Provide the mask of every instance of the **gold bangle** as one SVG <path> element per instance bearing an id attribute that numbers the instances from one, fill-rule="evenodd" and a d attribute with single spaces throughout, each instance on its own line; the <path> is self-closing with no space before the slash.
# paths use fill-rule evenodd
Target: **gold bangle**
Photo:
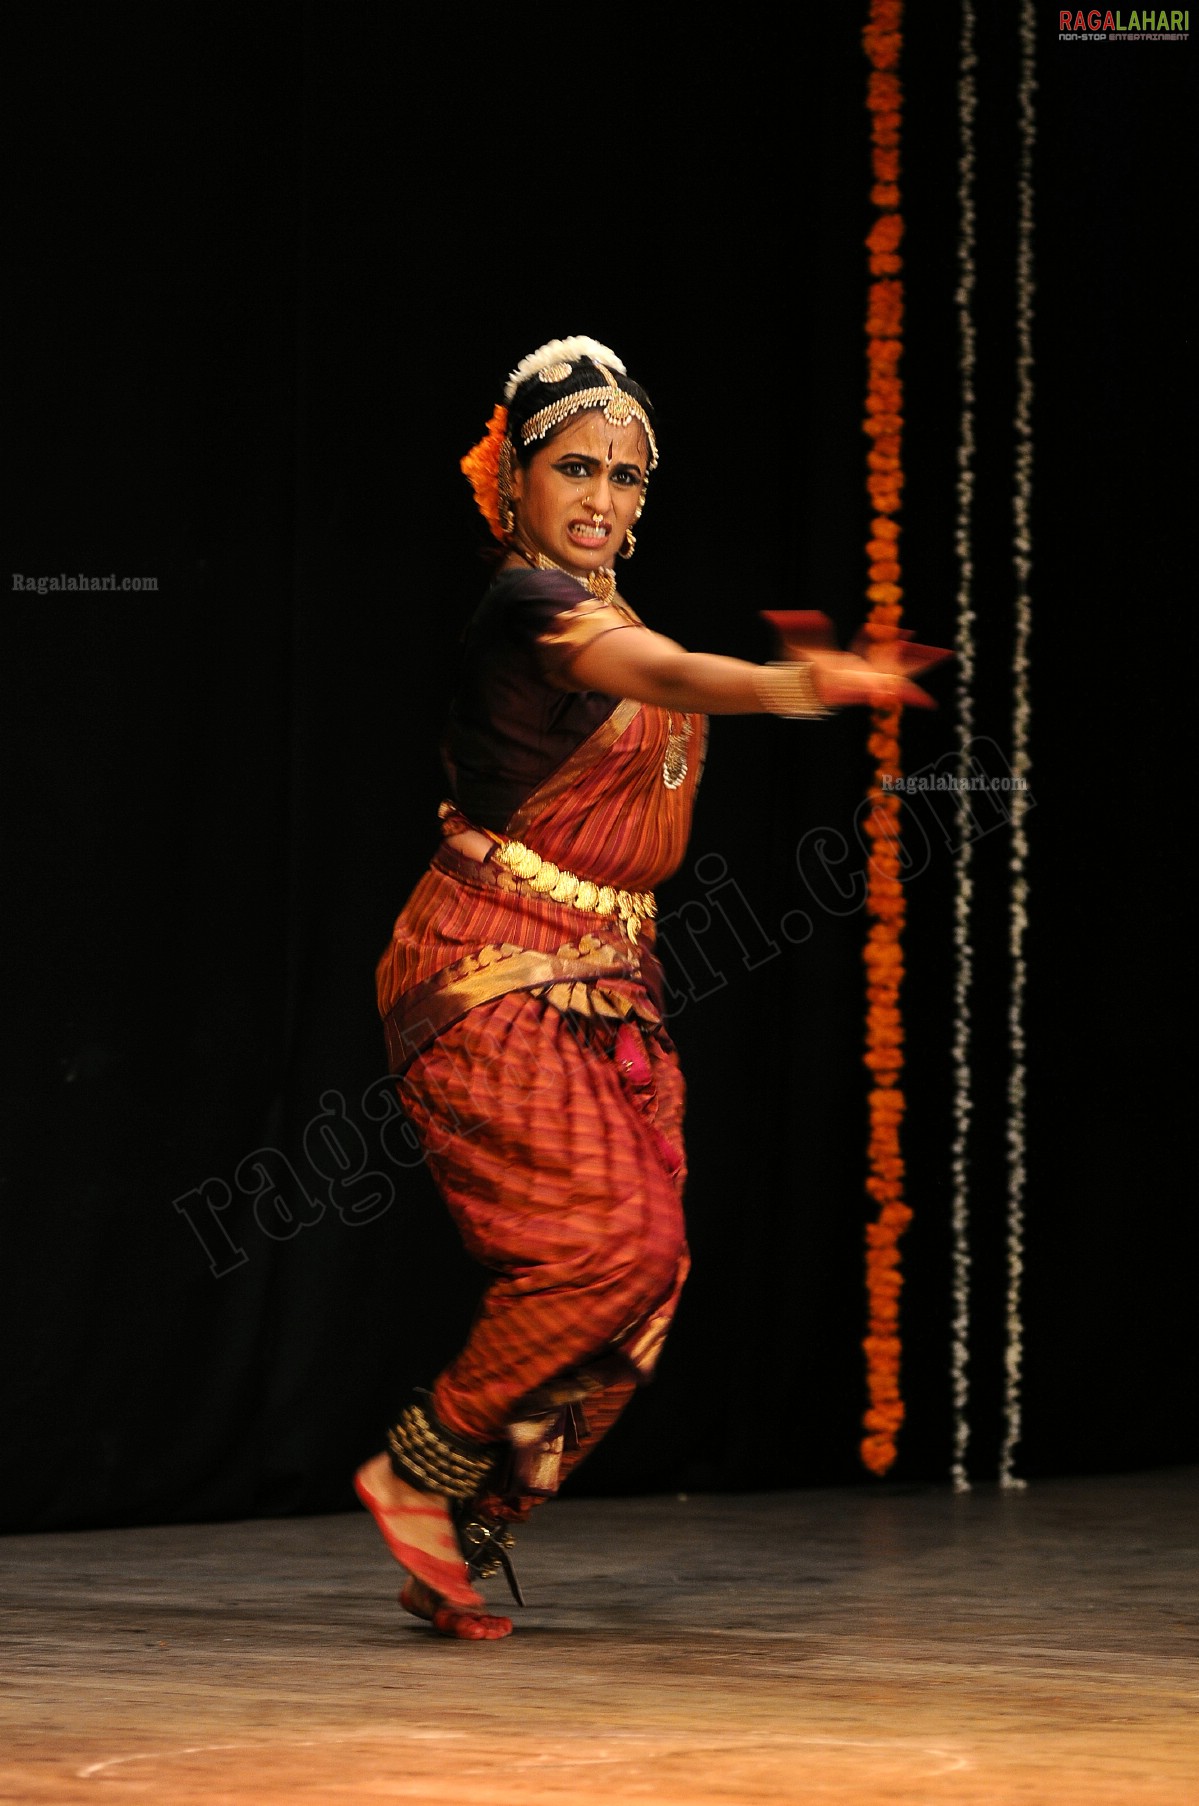
<path id="1" fill-rule="evenodd" d="M 805 661 L 783 661 L 760 666 L 755 670 L 754 689 L 764 711 L 786 718 L 824 718 L 834 711 L 821 700 L 816 687 L 812 663 Z"/>

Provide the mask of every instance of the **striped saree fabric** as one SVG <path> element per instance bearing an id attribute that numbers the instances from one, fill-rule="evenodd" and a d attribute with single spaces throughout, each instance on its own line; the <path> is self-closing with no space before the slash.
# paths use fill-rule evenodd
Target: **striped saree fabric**
<path id="1" fill-rule="evenodd" d="M 505 880 L 507 874 L 442 848 L 401 914 L 376 976 L 399 1094 L 465 1246 L 489 1277 L 467 1344 L 431 1388 L 436 1414 L 451 1431 L 482 1443 L 501 1442 L 549 1401 L 576 1400 L 576 1437 L 565 1453 L 564 1471 L 595 1442 L 654 1366 L 689 1264 L 682 1210 L 684 1085 L 673 1046 L 661 1023 L 651 922 L 631 939 L 618 920 L 575 909 Z M 564 869 L 613 887 L 652 891 L 684 858 L 707 724 L 692 716 L 686 779 L 674 790 L 662 782 L 668 737 L 683 725 L 655 707 L 622 704 L 515 812 L 505 832 Z"/>

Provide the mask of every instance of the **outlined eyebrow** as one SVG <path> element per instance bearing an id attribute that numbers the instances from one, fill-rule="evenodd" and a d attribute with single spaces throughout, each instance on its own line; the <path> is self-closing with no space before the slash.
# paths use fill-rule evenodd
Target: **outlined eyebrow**
<path id="1" fill-rule="evenodd" d="M 559 454 L 555 461 L 555 466 L 567 463 L 580 463 L 597 469 L 606 461 L 596 456 L 583 452 L 572 452 L 568 451 Z M 608 467 L 614 471 L 631 471 L 640 477 L 644 474 L 642 465 L 637 460 L 622 460 Z"/>

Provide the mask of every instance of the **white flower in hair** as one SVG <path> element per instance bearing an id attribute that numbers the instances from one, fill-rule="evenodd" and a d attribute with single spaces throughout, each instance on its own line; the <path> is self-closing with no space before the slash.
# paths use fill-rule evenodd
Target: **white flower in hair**
<path id="1" fill-rule="evenodd" d="M 617 372 L 627 374 L 625 365 L 611 349 L 584 335 L 575 335 L 567 338 L 550 341 L 523 359 L 511 373 L 504 390 L 504 402 L 510 403 L 521 383 L 557 363 L 573 363 L 585 356 Z"/>

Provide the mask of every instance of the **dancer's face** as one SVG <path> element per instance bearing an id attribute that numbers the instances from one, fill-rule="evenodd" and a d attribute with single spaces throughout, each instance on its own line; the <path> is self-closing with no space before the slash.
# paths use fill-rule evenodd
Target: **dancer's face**
<path id="1" fill-rule="evenodd" d="M 539 449 L 527 467 L 516 466 L 512 487 L 518 536 L 534 551 L 581 575 L 611 565 L 635 519 L 647 471 L 648 447 L 643 429 L 636 421 L 613 427 L 600 412 L 587 412 L 571 418 Z"/>

